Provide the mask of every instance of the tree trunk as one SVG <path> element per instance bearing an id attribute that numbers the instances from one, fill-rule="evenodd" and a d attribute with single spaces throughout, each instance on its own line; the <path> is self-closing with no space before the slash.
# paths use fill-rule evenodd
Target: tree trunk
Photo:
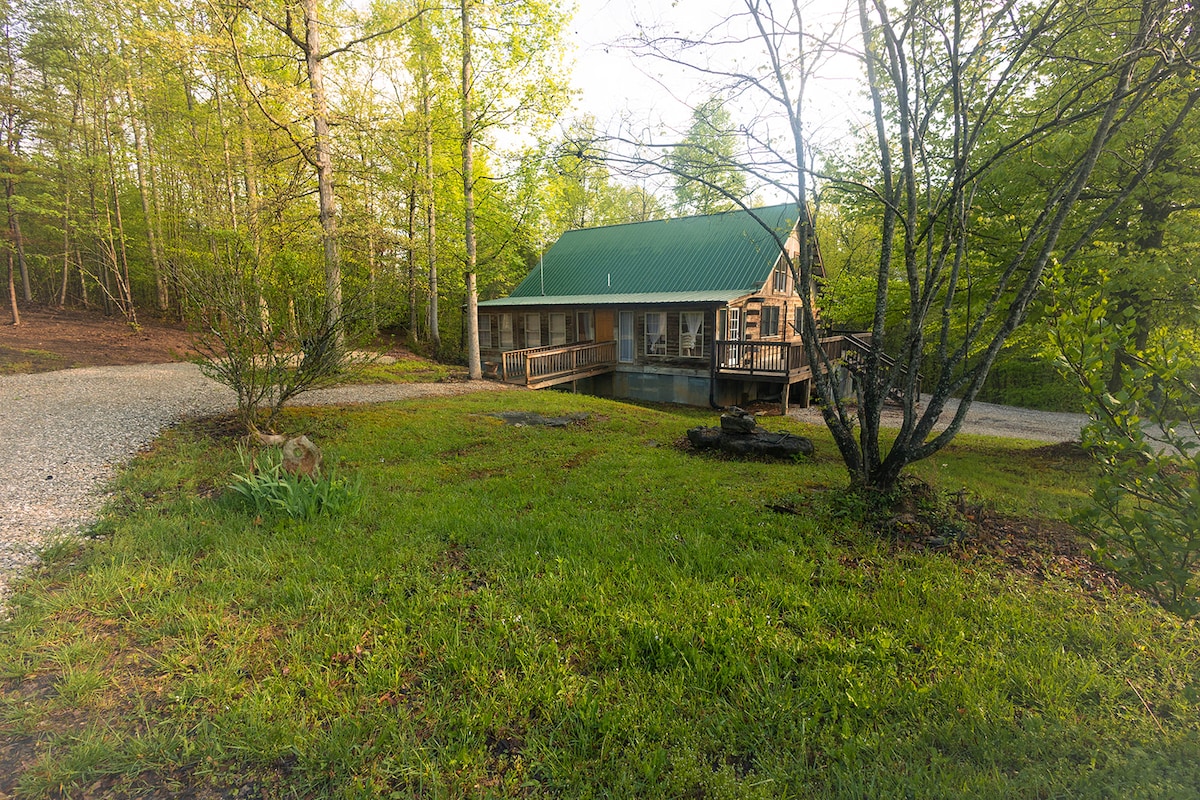
<path id="1" fill-rule="evenodd" d="M 33 300 L 28 266 L 25 254 L 23 238 L 20 226 L 19 216 L 15 211 L 10 214 L 10 225 L 21 278 L 23 300 L 30 304 Z"/>
<path id="2" fill-rule="evenodd" d="M 17 326 L 21 324 L 20 316 L 18 307 L 15 280 L 13 251 L 11 246 L 6 248 L 7 252 L 8 276 L 8 290 L 12 320 L 12 325 Z"/>
<path id="3" fill-rule="evenodd" d="M 436 247 L 436 203 L 434 189 L 434 178 L 432 116 L 432 102 L 429 85 L 429 77 L 427 71 L 423 76 L 423 107 L 425 178 L 427 238 L 428 291 L 427 318 L 427 327 L 433 347 L 433 353 L 436 358 L 439 354 L 441 346 L 438 305 L 438 285 Z"/>
<path id="4" fill-rule="evenodd" d="M 22 293 L 24 302 L 29 303 L 33 301 L 18 216 L 13 205 L 13 199 L 15 192 L 15 181 L 9 177 L 5 182 L 5 188 L 6 204 L 10 235 L 9 256 L 10 260 L 14 249 L 22 284 Z"/>
<path id="5" fill-rule="evenodd" d="M 255 155 L 251 133 L 252 129 L 247 105 L 238 84 L 235 95 L 239 111 L 241 126 L 240 132 L 242 149 L 244 186 L 246 194 L 246 210 L 254 259 L 254 279 L 260 311 L 260 324 L 264 332 L 269 330 L 271 324 L 269 303 L 264 290 L 261 269 L 262 251 L 259 209 L 260 205 Z"/>
<path id="6" fill-rule="evenodd" d="M 137 118 L 135 100 L 129 67 L 125 72 L 125 84 L 129 121 L 133 136 L 135 149 L 135 169 L 141 205 L 146 226 L 146 235 L 156 290 L 156 309 L 160 312 L 166 312 L 168 305 L 167 283 L 158 249 L 154 216 L 151 206 L 144 165 L 146 158 L 141 131 Z"/>
<path id="7" fill-rule="evenodd" d="M 68 156 L 73 141 L 80 110 L 80 98 L 76 95 L 72 100 L 72 109 L 71 120 L 64 140 L 60 141 L 57 151 L 59 160 L 59 172 L 63 187 L 64 202 L 63 217 L 63 258 L 61 286 L 57 296 L 57 306 L 61 309 L 65 307 L 68 295 L 70 256 L 72 248 L 71 229 L 72 172 Z"/>
<path id="8" fill-rule="evenodd" d="M 463 49 L 462 60 L 462 114 L 463 120 L 462 165 L 464 193 L 464 229 L 466 256 L 465 279 L 467 298 L 467 340 L 466 344 L 469 378 L 476 381 L 482 378 L 479 344 L 478 315 L 478 302 L 475 271 L 477 257 L 475 227 L 475 214 L 473 168 L 474 125 L 472 104 L 472 84 L 471 33 L 469 11 L 469 0 L 461 0 Z"/>
<path id="9" fill-rule="evenodd" d="M 325 325 L 341 324 L 342 310 L 342 278 L 338 252 L 336 220 L 337 214 L 326 91 L 324 84 L 320 44 L 320 26 L 318 0 L 300 0 L 305 22 L 305 60 L 313 104 L 314 146 L 314 159 L 317 172 L 319 213 L 324 253 L 325 273 Z M 339 348 L 343 343 L 340 333 L 337 338 Z"/>
<path id="10" fill-rule="evenodd" d="M 408 321 L 409 333 L 415 341 L 420 341 L 420 322 L 418 316 L 418 301 L 415 232 L 417 201 L 417 187 L 416 168 L 414 174 L 408 197 L 407 231 L 408 289 Z"/>
<path id="11" fill-rule="evenodd" d="M 64 166 L 61 172 L 63 183 L 64 200 L 63 223 L 63 257 L 60 290 L 57 294 L 57 306 L 60 310 L 65 307 L 68 290 L 71 244 L 70 235 L 71 185 L 68 172 Z"/>
<path id="12" fill-rule="evenodd" d="M 115 265 L 115 274 L 118 282 L 119 300 L 118 304 L 127 320 L 136 325 L 136 312 L 132 296 L 127 248 L 119 195 L 119 189 L 116 179 L 116 168 L 107 108 L 104 108 L 103 129 L 108 158 L 108 173 L 110 188 L 112 195 L 112 206 L 117 228 L 116 243 L 118 247 L 114 248 L 114 255 L 119 255 L 119 265 Z"/>

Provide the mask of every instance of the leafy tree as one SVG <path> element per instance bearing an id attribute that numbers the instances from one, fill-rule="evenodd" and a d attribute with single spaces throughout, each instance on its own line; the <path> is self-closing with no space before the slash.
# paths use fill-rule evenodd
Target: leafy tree
<path id="1" fill-rule="evenodd" d="M 537 177 L 545 186 L 544 192 L 546 240 L 552 241 L 568 230 L 662 218 L 664 211 L 661 202 L 653 194 L 641 187 L 630 186 L 615 180 L 605 162 L 605 155 L 599 143 L 601 137 L 595 132 L 595 119 L 589 116 L 572 123 L 563 140 L 551 147 L 545 158 L 546 171 Z"/>
<path id="2" fill-rule="evenodd" d="M 797 4 L 745 0 L 742 11 L 729 19 L 729 32 L 694 39 L 676 35 L 647 40 L 648 48 L 678 63 L 703 56 L 704 73 L 721 77 L 728 96 L 755 97 L 775 112 L 753 120 L 736 159 L 745 171 L 808 211 L 818 177 L 874 215 L 880 235 L 872 283 L 874 295 L 870 329 L 875 346 L 866 353 L 851 396 L 843 395 L 831 360 L 820 348 L 811 228 L 802 225 L 791 265 L 805 302 L 801 304 L 802 336 L 822 399 L 822 413 L 856 487 L 888 493 L 909 464 L 932 455 L 952 441 L 999 353 L 1023 323 L 1050 262 L 1069 263 L 1153 169 L 1186 117 L 1172 114 L 1146 128 L 1145 147 L 1132 159 L 1122 196 L 1108 203 L 1087 201 L 1085 191 L 1098 164 L 1122 132 L 1149 119 L 1149 108 L 1158 94 L 1194 80 L 1200 38 L 1187 2 L 1070 4 L 1054 0 L 1026 4 L 1010 0 L 911 0 L 896 6 L 877 0 L 858 0 L 854 34 L 866 77 L 869 126 L 858 174 L 821 175 L 813 168 L 806 124 L 805 88 L 831 49 L 849 50 L 834 33 L 805 25 Z M 1026 161 L 1045 167 L 1003 217 L 985 212 L 981 198 L 1001 194 L 1000 189 Z M 893 439 L 880 436 L 883 402 L 899 393 L 903 399 L 901 428 Z M 708 40 L 737 42 L 738 63 L 720 65 Z M 893 359 L 881 349 L 898 309 L 904 315 Z M 743 68 L 746 29 L 754 36 L 761 58 L 749 69 Z M 1009 228 L 1004 247 L 984 247 L 1001 225 Z M 923 374 L 931 372 L 928 397 L 917 398 Z M 947 422 L 941 418 L 954 395 L 962 400 Z"/>
<path id="3" fill-rule="evenodd" d="M 291 332 L 308 325 L 307 298 L 336 301 L 337 290 L 369 299 L 371 324 L 399 326 L 426 340 L 445 333 L 458 345 L 459 315 L 438 319 L 438 300 L 456 309 L 465 289 L 457 266 L 467 263 L 465 239 L 445 232 L 465 229 L 459 13 L 423 2 L 363 7 L 278 0 L 197 4 L 192 0 L 168 0 L 159 4 L 30 0 L 3 7 L 10 19 L 11 91 L 4 94 L 19 106 L 20 161 L 3 165 L 13 177 L 11 199 L 27 254 L 31 292 L 36 301 L 101 308 L 134 319 L 141 308 L 168 305 L 168 313 L 192 313 L 196 305 L 186 297 L 196 272 L 239 272 L 257 289 L 256 313 Z M 489 287 L 504 283 L 530 237 L 529 203 L 511 177 L 521 173 L 519 160 L 496 148 L 501 131 L 541 131 L 566 96 L 555 42 L 565 18 L 556 3 L 538 0 L 498 3 L 477 1 L 471 7 L 474 77 L 471 90 L 475 154 L 471 183 L 477 214 L 479 281 Z M 15 302 L 23 302 L 18 259 L 14 254 Z M 324 110 L 319 101 L 317 84 L 326 85 Z"/>
<path id="4" fill-rule="evenodd" d="M 20 325 L 20 317 L 17 298 L 15 269 L 19 269 L 25 302 L 31 299 L 28 273 L 20 227 L 20 218 L 15 203 L 15 187 L 25 167 L 21 149 L 21 134 L 30 113 L 19 95 L 17 70 L 20 66 L 15 53 L 16 46 L 12 29 L 18 22 L 8 0 L 0 0 L 0 179 L 3 183 L 6 215 L 5 251 L 7 263 L 7 289 L 13 325 Z"/>
<path id="5" fill-rule="evenodd" d="M 665 163 L 674 177 L 675 211 L 684 214 L 709 214 L 732 209 L 746 197 L 746 179 L 742 164 L 737 160 L 735 131 L 730 113 L 720 98 L 713 97 L 693 110 L 691 124 L 683 140 L 671 150 Z"/>

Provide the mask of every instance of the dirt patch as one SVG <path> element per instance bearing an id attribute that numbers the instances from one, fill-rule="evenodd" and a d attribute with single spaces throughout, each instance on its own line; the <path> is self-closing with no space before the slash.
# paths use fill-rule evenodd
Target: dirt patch
<path id="1" fill-rule="evenodd" d="M 100 312 L 39 306 L 21 309 L 21 325 L 0 324 L 0 375 L 44 372 L 79 367 L 116 366 L 178 362 L 194 359 L 193 334 L 183 323 L 162 320 L 142 315 L 137 326 L 132 326 L 119 316 L 107 317 Z M 382 356 L 381 363 L 398 360 L 431 364 L 429 379 L 447 383 L 466 382 L 466 377 L 457 375 L 445 377 L 432 368 L 436 362 L 412 352 L 396 337 L 382 334 L 370 347 Z M 414 372 L 411 379 L 415 382 L 424 376 Z"/>
<path id="2" fill-rule="evenodd" d="M 28 308 L 21 311 L 21 326 L 0 325 L 0 374 L 43 372 L 74 367 L 111 366 L 184 361 L 193 355 L 191 334 L 181 325 L 145 318 L 135 328 L 118 317 L 106 317 L 97 312 Z"/>
<path id="3" fill-rule="evenodd" d="M 1089 544 L 1072 525 L 1060 520 L 998 516 L 974 508 L 965 514 L 966 529 L 956 538 L 931 537 L 926 535 L 896 537 L 897 549 L 921 551 L 932 550 L 947 552 L 964 561 L 984 560 L 1001 565 L 1008 574 L 1017 574 L 1038 580 L 1059 579 L 1075 584 L 1096 597 L 1114 591 L 1125 585 L 1116 575 L 1093 561 Z"/>
<path id="4" fill-rule="evenodd" d="M 1092 558 L 1089 545 L 1072 526 L 1062 521 L 999 517 L 985 519 L 971 542 L 976 553 L 989 555 L 1006 564 L 1016 572 L 1042 577 L 1058 577 L 1067 579 L 1090 591 L 1116 590 L 1122 583 L 1113 573 L 1097 564 Z"/>
<path id="5" fill-rule="evenodd" d="M 1066 441 L 1060 443 L 1047 445 L 1029 450 L 1029 455 L 1041 458 L 1050 461 L 1090 461 L 1092 457 L 1083 447 L 1079 441 Z"/>

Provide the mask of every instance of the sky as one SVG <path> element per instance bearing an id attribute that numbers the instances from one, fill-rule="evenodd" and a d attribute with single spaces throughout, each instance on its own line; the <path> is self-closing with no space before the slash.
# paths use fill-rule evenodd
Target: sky
<path id="1" fill-rule="evenodd" d="M 640 26 L 660 26 L 669 33 L 694 34 L 708 30 L 734 10 L 744 8 L 742 0 L 577 0 L 577 12 L 569 30 L 577 52 L 572 82 L 582 94 L 576 102 L 576 113 L 592 114 L 601 126 L 624 116 L 638 123 L 660 124 L 678 130 L 686 129 L 692 107 L 707 98 L 709 94 L 694 71 L 645 57 L 638 57 L 620 42 L 637 34 Z M 821 80 L 810 86 L 808 112 L 818 135 L 831 141 L 845 138 L 847 131 L 864 122 L 858 91 L 860 69 L 856 60 L 846 57 L 829 62 L 820 72 Z M 806 26 L 827 25 L 844 13 L 845 0 L 810 0 L 805 4 Z"/>

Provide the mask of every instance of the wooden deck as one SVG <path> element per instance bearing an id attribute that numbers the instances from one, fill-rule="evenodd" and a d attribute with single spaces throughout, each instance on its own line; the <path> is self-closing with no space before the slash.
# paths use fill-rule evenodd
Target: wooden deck
<path id="1" fill-rule="evenodd" d="M 491 374 L 507 383 L 522 385 L 535 389 L 549 387 L 611 372 L 617 367 L 618 345 L 614 340 L 564 345 L 552 345 L 504 352 L 499 363 L 493 363 Z M 722 379 L 781 383 L 785 398 L 792 384 L 803 384 L 806 399 L 815 371 L 801 342 L 783 342 L 743 340 L 718 340 L 713 343 L 715 376 Z M 852 372 L 859 367 L 871 346 L 869 335 L 834 335 L 820 339 L 820 345 L 832 365 L 845 364 Z"/>
<path id="2" fill-rule="evenodd" d="M 813 371 L 803 344 L 799 342 L 773 342 L 767 341 L 719 340 L 714 343 L 716 371 L 717 377 L 749 379 L 770 382 L 793 383 L 813 378 Z M 827 355 L 831 363 L 837 363 L 846 353 L 849 348 L 846 337 L 839 335 L 820 339 L 820 345 Z"/>
<path id="3" fill-rule="evenodd" d="M 613 370 L 617 362 L 617 343 L 612 341 L 564 345 L 556 345 L 503 352 L 499 376 L 504 382 L 518 384 L 537 389 L 603 374 Z"/>

